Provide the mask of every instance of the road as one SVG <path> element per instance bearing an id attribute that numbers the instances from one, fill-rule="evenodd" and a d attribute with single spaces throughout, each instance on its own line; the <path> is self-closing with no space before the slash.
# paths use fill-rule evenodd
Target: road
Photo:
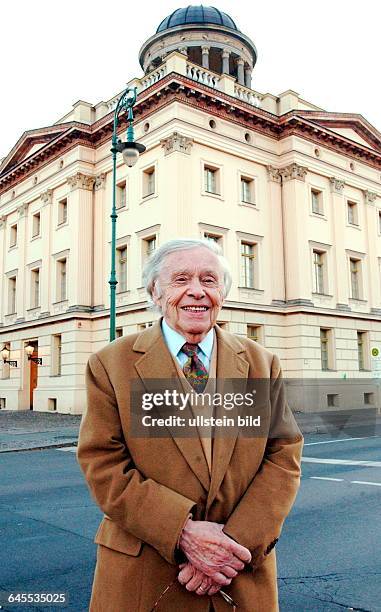
<path id="1" fill-rule="evenodd" d="M 373 437 L 334 441 L 323 435 L 306 435 L 303 457 L 302 483 L 295 505 L 285 524 L 277 548 L 280 608 L 281 612 L 325 612 L 351 610 L 381 612 L 381 528 L 380 519 L 381 497 L 381 437 Z M 73 449 L 58 449 L 1 454 L 0 541 L 0 591 L 67 593 L 67 605 L 61 606 L 3 605 L 2 609 L 17 612 L 37 610 L 65 610 L 78 612 L 87 610 L 96 553 L 93 537 L 102 515 L 90 498 Z"/>

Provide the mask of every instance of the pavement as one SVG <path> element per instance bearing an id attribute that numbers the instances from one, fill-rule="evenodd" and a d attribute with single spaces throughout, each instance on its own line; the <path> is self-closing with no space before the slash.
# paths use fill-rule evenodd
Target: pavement
<path id="1" fill-rule="evenodd" d="M 72 446 L 77 444 L 81 415 L 70 415 L 66 414 L 28 411 L 0 410 L 0 452 L 8 452 Z M 361 409 L 352 411 L 340 410 L 334 410 L 312 413 L 295 412 L 294 416 L 303 434 L 318 434 L 327 435 L 333 438 L 348 437 L 354 438 L 381 435 L 381 416 L 376 409 Z"/>
<path id="2" fill-rule="evenodd" d="M 80 423 L 81 419 L 81 415 L 69 415 L 57 413 L 53 413 L 26 411 L 0 410 L 0 452 L 9 452 L 27 450 L 35 450 L 43 448 L 50 448 L 71 446 L 77 443 Z"/>

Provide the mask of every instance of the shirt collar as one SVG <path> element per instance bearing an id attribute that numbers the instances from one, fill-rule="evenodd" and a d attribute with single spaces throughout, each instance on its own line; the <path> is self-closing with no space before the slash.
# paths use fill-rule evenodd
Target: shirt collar
<path id="1" fill-rule="evenodd" d="M 162 320 L 162 329 L 165 341 L 172 355 L 177 356 L 180 351 L 186 340 L 181 334 L 169 326 L 164 317 Z M 214 328 L 211 328 L 204 339 L 198 344 L 199 349 L 210 359 L 212 353 L 214 338 Z"/>

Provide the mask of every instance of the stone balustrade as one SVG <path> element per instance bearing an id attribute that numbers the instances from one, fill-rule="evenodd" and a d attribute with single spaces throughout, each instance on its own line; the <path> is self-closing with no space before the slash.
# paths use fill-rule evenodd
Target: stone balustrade
<path id="1" fill-rule="evenodd" d="M 191 79 L 200 83 L 211 87 L 218 90 L 218 85 L 220 80 L 220 76 L 205 68 L 195 64 L 187 62 L 186 67 L 186 76 Z"/>
<path id="2" fill-rule="evenodd" d="M 241 100 L 250 104 L 258 108 L 262 106 L 262 96 L 258 93 L 253 90 L 239 84 L 235 82 L 234 87 L 234 96 Z"/>

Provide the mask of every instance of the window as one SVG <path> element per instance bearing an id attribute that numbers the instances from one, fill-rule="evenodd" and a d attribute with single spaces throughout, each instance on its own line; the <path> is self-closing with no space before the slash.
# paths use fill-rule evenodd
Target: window
<path id="1" fill-rule="evenodd" d="M 367 332 L 361 331 L 357 331 L 357 342 L 358 362 L 358 366 L 360 371 L 369 369 L 369 365 L 367 357 L 368 355 L 368 343 Z"/>
<path id="2" fill-rule="evenodd" d="M 58 225 L 61 225 L 67 222 L 67 198 L 66 198 L 58 202 Z"/>
<path id="3" fill-rule="evenodd" d="M 381 236 L 381 211 L 379 211 L 378 214 L 378 231 Z"/>
<path id="4" fill-rule="evenodd" d="M 311 189 L 311 195 L 312 211 L 313 213 L 322 215 L 323 213 L 322 192 L 316 189 Z"/>
<path id="5" fill-rule="evenodd" d="M 214 242 L 220 246 L 222 246 L 222 238 L 220 235 L 214 234 L 208 232 L 204 232 L 204 239 Z"/>
<path id="6" fill-rule="evenodd" d="M 348 201 L 347 202 L 347 215 L 348 223 L 352 225 L 358 225 L 358 207 L 356 202 Z"/>
<path id="7" fill-rule="evenodd" d="M 149 322 L 140 324 L 138 327 L 140 328 L 138 329 L 142 331 L 148 328 L 153 326 L 154 322 L 152 321 Z"/>
<path id="8" fill-rule="evenodd" d="M 241 242 L 241 286 L 249 288 L 255 288 L 255 254 L 256 246 L 257 245 L 245 242 Z"/>
<path id="9" fill-rule="evenodd" d="M 40 214 L 39 212 L 33 215 L 32 224 L 32 238 L 36 237 L 40 235 Z"/>
<path id="10" fill-rule="evenodd" d="M 350 260 L 350 268 L 351 290 L 351 297 L 354 299 L 360 299 L 360 261 L 352 258 Z"/>
<path id="11" fill-rule="evenodd" d="M 144 251 L 143 256 L 144 254 L 144 261 L 146 261 L 152 254 L 155 251 L 156 247 L 156 236 L 153 236 L 148 238 L 144 239 Z"/>
<path id="12" fill-rule="evenodd" d="M 16 277 L 14 276 L 15 277 L 10 277 L 8 280 L 8 314 L 12 314 L 16 313 Z"/>
<path id="13" fill-rule="evenodd" d="M 313 293 L 324 294 L 325 292 L 325 284 L 324 280 L 325 272 L 325 262 L 326 254 L 317 250 L 313 250 L 313 275 L 314 273 L 313 282 Z"/>
<path id="14" fill-rule="evenodd" d="M 118 338 L 119 338 L 123 336 L 123 328 L 119 327 L 121 328 L 116 328 L 115 333 L 115 337 Z"/>
<path id="15" fill-rule="evenodd" d="M 126 181 L 125 181 L 118 183 L 116 187 L 116 208 L 118 209 L 122 208 L 126 206 Z"/>
<path id="16" fill-rule="evenodd" d="M 66 258 L 57 261 L 57 301 L 63 301 L 67 299 L 67 262 Z"/>
<path id="17" fill-rule="evenodd" d="M 321 369 L 324 371 L 331 369 L 330 366 L 330 330 L 320 328 L 320 335 L 321 357 Z"/>
<path id="18" fill-rule="evenodd" d="M 61 376 L 62 364 L 62 339 L 61 334 L 53 335 L 52 358 L 52 375 L 57 376 Z"/>
<path id="19" fill-rule="evenodd" d="M 247 337 L 256 342 L 262 343 L 262 326 L 256 325 L 247 325 Z"/>
<path id="20" fill-rule="evenodd" d="M 245 203 L 255 204 L 254 203 L 254 180 L 246 177 L 241 176 L 241 201 Z"/>
<path id="21" fill-rule="evenodd" d="M 339 407 L 339 394 L 327 394 L 327 406 L 330 407 Z"/>
<path id="22" fill-rule="evenodd" d="M 155 167 L 151 167 L 143 171 L 143 197 L 146 197 L 154 194 L 155 192 Z"/>
<path id="23" fill-rule="evenodd" d="M 36 269 L 31 271 L 31 307 L 34 308 L 40 306 L 40 269 Z"/>
<path id="24" fill-rule="evenodd" d="M 17 224 L 15 224 L 10 227 L 10 247 L 13 247 L 17 245 Z"/>
<path id="25" fill-rule="evenodd" d="M 220 190 L 219 181 L 219 170 L 215 168 L 208 166 L 204 166 L 204 188 L 205 192 L 219 195 Z"/>
<path id="26" fill-rule="evenodd" d="M 116 249 L 117 257 L 117 265 L 118 293 L 127 291 L 127 247 L 123 246 Z"/>

